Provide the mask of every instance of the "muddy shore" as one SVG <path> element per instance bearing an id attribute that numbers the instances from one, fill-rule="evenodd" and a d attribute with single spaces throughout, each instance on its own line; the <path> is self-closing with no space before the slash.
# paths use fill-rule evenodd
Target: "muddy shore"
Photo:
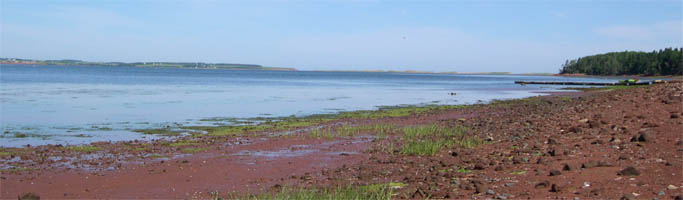
<path id="1" fill-rule="evenodd" d="M 393 187 L 393 198 L 522 199 L 554 198 L 603 199 L 674 199 L 683 193 L 683 83 L 671 83 L 637 88 L 556 94 L 515 100 L 499 101 L 484 105 L 453 106 L 385 114 L 365 113 L 290 125 L 283 128 L 248 129 L 242 133 L 195 135 L 172 141 L 101 143 L 75 147 L 67 147 L 50 145 L 24 148 L 4 148 L 0 153 L 3 163 L 0 179 L 0 198 L 9 200 L 28 192 L 47 198 L 152 198 L 175 199 L 225 197 L 276 192 L 285 187 L 302 189 L 336 187 L 340 185 L 362 186 L 400 182 L 400 187 Z M 409 147 L 429 142 L 427 149 Z M 423 131 L 434 131 L 432 135 L 419 135 Z M 411 132 L 417 134 L 413 140 L 407 139 Z"/>

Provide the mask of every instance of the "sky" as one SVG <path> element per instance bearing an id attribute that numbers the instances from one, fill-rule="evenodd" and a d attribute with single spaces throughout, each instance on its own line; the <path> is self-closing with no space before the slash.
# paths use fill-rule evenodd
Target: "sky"
<path id="1" fill-rule="evenodd" d="M 678 0 L 546 1 L 523 0 L 469 1 L 424 0 L 420 1 L 270 1 L 128 0 L 116 1 L 68 0 L 62 1 L 0 0 L 0 57 L 36 59 L 76 59 L 90 61 L 150 62 L 157 61 L 260 64 L 266 66 L 296 68 L 300 70 L 410 70 L 444 72 L 476 72 L 557 73 L 565 60 L 601 53 L 616 51 L 649 51 L 670 47 L 683 47 L 683 1 Z"/>

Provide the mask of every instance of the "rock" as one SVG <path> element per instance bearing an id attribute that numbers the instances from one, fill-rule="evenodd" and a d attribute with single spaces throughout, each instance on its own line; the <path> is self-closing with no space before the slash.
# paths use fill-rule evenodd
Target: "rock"
<path id="1" fill-rule="evenodd" d="M 549 163 L 549 161 L 543 157 L 540 157 L 537 161 L 536 163 L 538 164 L 542 164 L 545 165 Z"/>
<path id="2" fill-rule="evenodd" d="M 551 170 L 549 176 L 557 176 L 562 174 L 561 171 L 557 170 Z"/>
<path id="3" fill-rule="evenodd" d="M 639 132 L 637 135 L 632 137 L 631 142 L 647 142 L 651 140 L 651 139 L 648 133 L 644 132 Z"/>
<path id="4" fill-rule="evenodd" d="M 516 185 L 516 183 L 505 183 L 504 186 L 507 187 L 511 187 Z"/>
<path id="5" fill-rule="evenodd" d="M 487 192 L 487 194 L 491 195 L 495 195 L 496 194 L 492 189 L 488 189 Z"/>
<path id="6" fill-rule="evenodd" d="M 551 184 L 547 181 L 542 181 L 544 182 L 541 182 L 535 185 L 536 190 L 537 189 L 546 188 Z"/>
<path id="7" fill-rule="evenodd" d="M 585 118 L 580 120 L 577 122 L 583 123 L 587 123 L 589 120 Z"/>
<path id="8" fill-rule="evenodd" d="M 641 142 L 647 142 L 651 140 L 652 139 L 648 136 L 650 135 L 644 132 L 643 132 L 639 134 L 638 141 Z"/>
<path id="9" fill-rule="evenodd" d="M 507 200 L 507 196 L 505 195 L 496 195 L 496 199 L 505 200 Z"/>
<path id="10" fill-rule="evenodd" d="M 620 139 L 613 137 L 609 140 L 611 143 L 619 143 L 622 141 Z"/>
<path id="11" fill-rule="evenodd" d="M 456 157 L 458 156 L 458 153 L 456 152 L 451 152 L 451 156 Z"/>
<path id="12" fill-rule="evenodd" d="M 628 193 L 626 194 L 624 194 L 621 198 L 620 200 L 634 200 L 636 199 L 635 195 Z"/>
<path id="13" fill-rule="evenodd" d="M 411 198 L 417 199 L 418 198 L 423 198 L 427 197 L 427 195 L 424 191 L 419 188 L 412 194 Z"/>
<path id="14" fill-rule="evenodd" d="M 551 187 L 550 192 L 562 192 L 563 190 L 564 189 L 560 186 L 556 184 L 552 184 Z"/>
<path id="15" fill-rule="evenodd" d="M 598 161 L 598 167 L 611 167 L 614 165 L 610 163 L 611 162 L 603 161 Z"/>
<path id="16" fill-rule="evenodd" d="M 633 167 L 627 167 L 622 170 L 618 172 L 618 175 L 623 176 L 636 176 L 640 175 L 640 171 Z"/>
<path id="17" fill-rule="evenodd" d="M 476 193 L 478 193 L 482 194 L 488 192 L 489 189 L 487 185 L 483 183 L 476 183 L 474 184 Z"/>
<path id="18" fill-rule="evenodd" d="M 472 190 L 473 188 L 471 184 L 466 182 L 462 183 L 459 187 L 464 190 Z"/>
<path id="19" fill-rule="evenodd" d="M 484 165 L 483 165 L 479 163 L 478 163 L 476 164 L 475 164 L 473 169 L 476 170 L 481 170 L 485 169 Z"/>
<path id="20" fill-rule="evenodd" d="M 563 168 L 562 170 L 566 171 L 570 171 L 575 170 L 575 167 L 572 166 L 568 164 L 564 164 Z"/>
<path id="21" fill-rule="evenodd" d="M 557 141 L 557 140 L 553 138 L 548 138 L 548 139 L 547 143 L 551 145 L 555 145 L 560 143 L 558 142 Z"/>
<path id="22" fill-rule="evenodd" d="M 592 140 L 591 144 L 595 144 L 600 145 L 605 143 L 601 140 L 599 139 L 598 139 L 593 141 Z"/>
<path id="23" fill-rule="evenodd" d="M 600 128 L 601 125 L 600 122 L 599 122 L 595 120 L 591 120 L 587 123 L 589 123 L 589 127 L 592 128 Z"/>
<path id="24" fill-rule="evenodd" d="M 659 196 L 667 195 L 666 194 L 663 190 L 661 191 L 660 191 L 656 194 Z"/>
<path id="25" fill-rule="evenodd" d="M 552 150 L 548 151 L 548 153 L 550 156 L 554 156 L 558 155 L 557 152 L 559 152 L 555 149 L 550 149 Z"/>
<path id="26" fill-rule="evenodd" d="M 589 168 L 598 167 L 599 163 L 596 161 L 590 161 L 582 164 L 582 168 L 588 169 Z"/>
<path id="27" fill-rule="evenodd" d="M 570 132 L 577 133 L 581 133 L 584 131 L 580 128 L 582 127 L 575 126 L 570 128 L 569 129 L 568 131 Z"/>
<path id="28" fill-rule="evenodd" d="M 673 185 L 669 185 L 668 184 L 667 189 L 672 190 L 678 189 L 678 187 Z"/>
<path id="29" fill-rule="evenodd" d="M 18 199 L 21 200 L 39 200 L 40 198 L 40 196 L 34 193 L 27 192 L 29 193 L 23 193 L 22 195 L 18 196 Z"/>

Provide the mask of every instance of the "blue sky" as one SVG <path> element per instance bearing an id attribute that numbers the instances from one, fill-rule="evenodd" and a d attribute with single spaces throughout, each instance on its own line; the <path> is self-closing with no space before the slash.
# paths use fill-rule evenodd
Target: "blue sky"
<path id="1" fill-rule="evenodd" d="M 52 1 L 0 0 L 0 57 L 12 57 L 38 59 L 78 59 L 92 61 L 160 61 L 249 63 L 281 67 L 292 67 L 304 70 L 409 70 L 470 72 L 501 71 L 522 73 L 533 72 L 557 72 L 565 60 L 603 52 L 630 50 L 650 51 L 666 47 L 683 47 L 683 4 L 680 0 L 668 1 L 534 1 L 530 0 L 510 1 L 252 1 L 132 1 L 96 1 L 86 0 Z"/>

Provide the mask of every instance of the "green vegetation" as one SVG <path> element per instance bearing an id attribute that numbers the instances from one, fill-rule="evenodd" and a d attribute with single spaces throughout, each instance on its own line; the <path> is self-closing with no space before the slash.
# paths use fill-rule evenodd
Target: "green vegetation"
<path id="1" fill-rule="evenodd" d="M 636 52 L 632 51 L 616 52 L 601 54 L 579 58 L 575 60 L 567 61 L 562 67 L 560 74 L 568 74 L 579 73 L 591 75 L 683 75 L 683 58 L 682 49 L 678 48 L 667 48 L 662 50 L 650 52 Z"/>
<path id="2" fill-rule="evenodd" d="M 258 124 L 254 125 L 234 126 L 194 126 L 182 127 L 185 129 L 198 130 L 202 131 L 206 131 L 208 136 L 230 136 L 242 134 L 259 132 L 268 131 L 282 131 L 312 126 L 329 121 L 331 119 L 322 118 L 319 116 L 312 116 L 301 118 L 293 117 L 283 118 L 278 121 L 268 121 Z"/>
<path id="3" fill-rule="evenodd" d="M 102 150 L 102 148 L 100 147 L 93 146 L 89 146 L 85 145 L 87 146 L 70 146 L 66 148 L 72 151 L 81 152 L 94 152 Z"/>
<path id="4" fill-rule="evenodd" d="M 414 106 L 392 107 L 384 107 L 377 110 L 367 110 L 348 112 L 343 112 L 338 115 L 338 118 L 347 118 L 370 119 L 374 119 L 392 117 L 401 117 L 418 114 L 421 114 L 434 111 L 461 108 L 466 107 L 462 105 L 429 105 L 427 106 Z"/>
<path id="5" fill-rule="evenodd" d="M 0 58 L 0 63 L 7 64 L 25 64 L 48 65 L 60 65 L 83 66 L 109 66 L 124 67 L 122 66 L 131 67 L 156 67 L 179 68 L 209 69 L 220 69 L 243 70 L 271 70 L 290 71 L 294 71 L 297 69 L 290 68 L 268 67 L 252 64 L 241 64 L 219 63 L 188 62 L 135 62 L 131 63 L 117 62 L 90 62 L 86 61 L 65 59 L 61 60 L 35 60 L 11 58 Z"/>
<path id="6" fill-rule="evenodd" d="M 411 155 L 430 156 L 435 154 L 443 148 L 453 146 L 454 143 L 450 140 L 440 139 L 435 141 L 433 140 L 427 140 L 411 141 L 407 144 L 402 147 L 401 153 Z"/>
<path id="7" fill-rule="evenodd" d="M 456 170 L 455 171 L 455 172 L 462 173 L 470 173 L 473 171 L 464 167 L 461 167 Z"/>
<path id="8" fill-rule="evenodd" d="M 147 158 L 153 158 L 151 159 L 162 158 L 168 158 L 168 156 L 166 155 L 154 154 L 150 154 L 152 155 L 147 156 Z"/>
<path id="9" fill-rule="evenodd" d="M 384 139 L 388 134 L 392 134 L 398 132 L 399 128 L 395 125 L 391 124 L 374 124 L 370 125 L 363 125 L 359 126 L 343 125 L 338 127 L 328 128 L 315 129 L 310 132 L 309 136 L 316 138 L 324 138 L 329 139 L 343 137 L 350 137 L 358 135 L 365 133 L 374 133 L 377 137 L 377 139 Z"/>
<path id="10" fill-rule="evenodd" d="M 374 200 L 391 199 L 394 194 L 393 189 L 404 187 L 407 185 L 406 184 L 400 183 L 387 183 L 383 184 L 377 184 L 361 186 L 340 186 L 330 189 L 323 188 L 317 189 L 295 189 L 283 188 L 277 193 L 257 195 L 250 195 L 247 199 L 280 199 L 303 200 L 316 200 L 320 199 L 339 200 L 351 200 L 372 199 Z M 234 197 L 230 197 L 229 198 L 234 199 Z"/>
<path id="11" fill-rule="evenodd" d="M 420 126 L 415 126 L 405 127 L 402 129 L 403 133 L 402 139 L 406 141 L 401 150 L 401 153 L 411 155 L 429 156 L 433 155 L 443 148 L 454 146 L 454 141 L 450 139 L 457 135 L 463 135 L 463 130 L 459 128 L 448 128 L 435 125 L 422 125 Z"/>
<path id="12" fill-rule="evenodd" d="M 178 136 L 185 131 L 176 130 L 172 130 L 169 128 L 160 128 L 158 129 L 143 129 L 134 130 L 132 131 L 151 135 L 170 136 Z"/>
<path id="13" fill-rule="evenodd" d="M 515 171 L 511 172 L 511 174 L 516 175 L 521 175 L 526 174 L 526 171 L 522 170 L 517 170 L 519 171 Z"/>
<path id="14" fill-rule="evenodd" d="M 575 87 L 563 88 L 561 89 L 570 90 L 577 90 L 586 92 L 589 91 L 603 91 L 616 90 L 629 89 L 636 88 L 647 87 L 650 85 L 633 85 L 629 86 L 621 85 L 617 85 L 615 86 L 595 87 Z"/>
<path id="15" fill-rule="evenodd" d="M 2 173 L 9 173 L 13 174 L 26 171 L 31 171 L 36 169 L 31 168 L 19 167 L 12 167 L 14 168 L 2 169 L 0 171 Z"/>
<path id="16" fill-rule="evenodd" d="M 185 148 L 181 150 L 181 152 L 186 153 L 196 153 L 208 150 L 208 148 Z"/>
<path id="17" fill-rule="evenodd" d="M 178 147 L 189 146 L 198 145 L 198 143 L 194 142 L 186 141 L 182 140 L 178 140 L 178 141 L 171 143 L 168 144 L 168 146 L 173 147 Z"/>

